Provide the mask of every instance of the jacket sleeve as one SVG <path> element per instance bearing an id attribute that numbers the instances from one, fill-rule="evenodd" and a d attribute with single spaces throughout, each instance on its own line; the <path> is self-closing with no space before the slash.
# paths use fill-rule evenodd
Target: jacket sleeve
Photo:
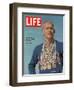
<path id="1" fill-rule="evenodd" d="M 62 72 L 63 68 L 63 43 L 60 43 L 60 56 L 61 64 L 59 66 L 59 71 Z"/>
<path id="2" fill-rule="evenodd" d="M 36 73 L 35 70 L 36 65 L 38 61 L 38 57 L 37 52 L 38 54 L 37 50 L 38 52 L 37 48 L 37 46 L 34 50 L 31 60 L 28 66 L 29 72 L 29 74 L 35 74 Z"/>

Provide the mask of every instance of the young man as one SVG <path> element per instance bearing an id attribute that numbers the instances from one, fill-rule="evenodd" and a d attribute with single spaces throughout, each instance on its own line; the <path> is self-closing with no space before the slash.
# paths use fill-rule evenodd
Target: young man
<path id="1" fill-rule="evenodd" d="M 42 28 L 43 32 L 44 40 L 43 44 L 37 46 L 34 51 L 32 58 L 29 64 L 29 73 L 32 74 L 36 74 L 36 69 L 35 71 L 36 64 L 39 64 L 39 73 L 43 73 L 41 74 L 48 73 L 61 73 L 63 68 L 63 43 L 61 42 L 56 41 L 54 38 L 55 31 L 54 28 L 54 24 L 53 23 L 49 21 L 45 21 L 43 24 Z"/>

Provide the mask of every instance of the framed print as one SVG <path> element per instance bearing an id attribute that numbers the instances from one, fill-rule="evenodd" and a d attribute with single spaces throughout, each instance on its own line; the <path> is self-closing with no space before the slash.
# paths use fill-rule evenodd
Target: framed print
<path id="1" fill-rule="evenodd" d="M 11 4 L 10 5 L 10 81 L 9 81 L 11 86 L 19 86 L 36 85 L 53 84 L 68 83 L 72 83 L 72 7 L 70 6 L 51 5 L 33 4 L 15 3 Z"/>

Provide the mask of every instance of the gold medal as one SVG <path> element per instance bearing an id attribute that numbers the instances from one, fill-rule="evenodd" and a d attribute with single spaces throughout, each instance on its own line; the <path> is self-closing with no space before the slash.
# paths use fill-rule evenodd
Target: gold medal
<path id="1" fill-rule="evenodd" d="M 51 64 L 50 62 L 47 66 L 47 69 L 51 69 Z"/>

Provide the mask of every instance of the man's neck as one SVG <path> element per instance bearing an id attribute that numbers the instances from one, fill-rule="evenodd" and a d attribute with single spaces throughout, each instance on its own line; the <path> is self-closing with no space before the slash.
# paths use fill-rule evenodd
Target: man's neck
<path id="1" fill-rule="evenodd" d="M 49 40 L 50 39 L 45 39 L 45 43 L 44 41 L 46 47 L 49 47 L 52 42 L 53 44 L 54 40 L 55 39 L 51 39 Z"/>

